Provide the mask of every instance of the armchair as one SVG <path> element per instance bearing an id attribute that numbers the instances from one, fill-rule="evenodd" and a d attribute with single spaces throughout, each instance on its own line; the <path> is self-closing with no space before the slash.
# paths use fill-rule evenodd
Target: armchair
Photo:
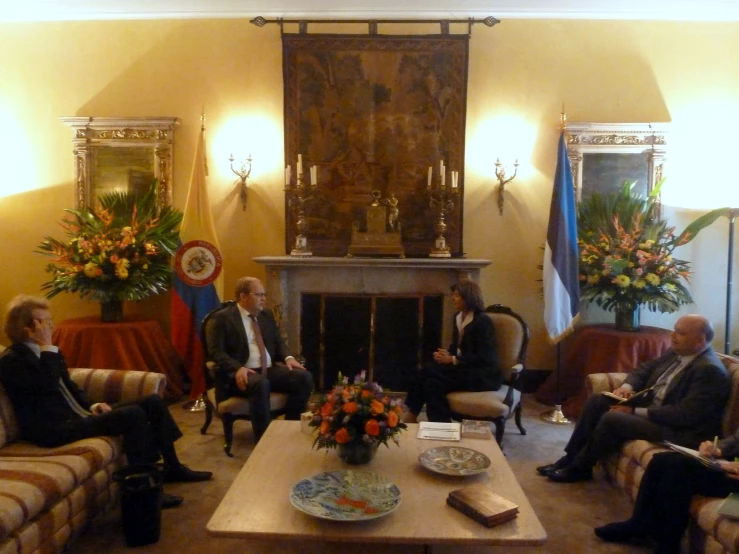
<path id="1" fill-rule="evenodd" d="M 200 433 L 205 434 L 212 421 L 214 415 L 222 421 L 224 436 L 224 451 L 228 457 L 233 457 L 231 451 L 233 440 L 233 425 L 236 420 L 250 420 L 248 399 L 237 397 L 231 397 L 219 402 L 220 395 L 216 394 L 216 389 L 220 383 L 216 376 L 217 364 L 210 359 L 207 344 L 206 331 L 212 317 L 215 313 L 234 304 L 234 299 L 222 303 L 220 307 L 213 310 L 206 315 L 201 325 L 201 339 L 204 351 L 206 390 L 203 396 L 205 404 L 205 421 Z M 283 414 L 287 399 L 287 395 L 283 393 L 273 392 L 270 395 L 270 411 L 273 417 Z"/>
<path id="2" fill-rule="evenodd" d="M 501 369 L 504 374 L 504 385 L 497 391 L 467 392 L 453 392 L 446 395 L 455 419 L 468 419 L 492 421 L 496 428 L 495 434 L 497 442 L 501 445 L 507 419 L 515 414 L 515 422 L 522 435 L 527 434 L 521 423 L 521 397 L 520 378 L 525 366 L 525 360 L 529 338 L 529 328 L 521 316 L 507 307 L 497 304 L 487 307 L 486 312 L 493 322 L 496 338 L 497 352 Z"/>

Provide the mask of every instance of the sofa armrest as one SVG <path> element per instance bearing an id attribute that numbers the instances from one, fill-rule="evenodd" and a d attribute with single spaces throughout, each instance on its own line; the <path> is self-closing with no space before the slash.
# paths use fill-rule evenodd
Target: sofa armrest
<path id="1" fill-rule="evenodd" d="M 596 393 L 601 393 L 606 391 L 611 392 L 623 384 L 628 374 L 626 373 L 595 373 L 586 376 L 585 386 L 586 386 L 587 395 L 590 396 Z"/>
<path id="2" fill-rule="evenodd" d="M 73 368 L 69 370 L 72 379 L 88 396 L 93 403 L 100 402 L 105 402 L 111 405 L 120 402 L 134 400 L 152 394 L 163 396 L 166 383 L 166 376 L 162 374 L 142 371 L 81 368 Z"/>

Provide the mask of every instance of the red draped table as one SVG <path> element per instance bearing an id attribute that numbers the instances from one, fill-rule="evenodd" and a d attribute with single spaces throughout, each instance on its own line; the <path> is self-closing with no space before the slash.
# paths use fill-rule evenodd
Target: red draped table
<path id="1" fill-rule="evenodd" d="M 578 417 L 587 396 L 585 385 L 586 376 L 593 373 L 631 372 L 639 364 L 653 359 L 665 353 L 671 346 L 670 340 L 671 330 L 643 325 L 638 332 L 626 332 L 616 330 L 614 324 L 595 324 L 581 327 L 564 343 L 559 378 L 559 396 L 557 392 L 557 377 L 556 372 L 549 376 L 536 392 L 536 400 L 549 404 L 557 403 L 558 398 L 565 399 L 562 403 L 562 410 L 567 417 Z"/>
<path id="2" fill-rule="evenodd" d="M 131 369 L 161 373 L 167 375 L 167 384 L 164 396 L 169 399 L 178 398 L 182 393 L 184 368 L 182 359 L 163 333 L 161 327 L 155 319 L 147 319 L 140 316 L 130 315 L 123 321 L 116 323 L 103 323 L 98 316 L 94 316 L 65 320 L 56 327 L 53 334 L 53 341 L 59 348 L 66 360 L 68 367 L 111 369 Z"/>

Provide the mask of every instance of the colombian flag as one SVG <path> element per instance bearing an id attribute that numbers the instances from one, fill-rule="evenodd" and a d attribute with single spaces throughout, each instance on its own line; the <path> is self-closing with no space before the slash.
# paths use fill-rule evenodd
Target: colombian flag
<path id="1" fill-rule="evenodd" d="M 204 127 L 201 127 L 194 160 L 189 190 L 180 231 L 180 238 L 174 264 L 172 293 L 171 334 L 172 343 L 184 360 L 192 384 L 190 393 L 191 399 L 197 399 L 205 390 L 204 357 L 200 334 L 201 322 L 208 312 L 220 306 L 223 296 L 222 261 L 209 204 L 206 185 L 207 167 L 205 158 Z"/>

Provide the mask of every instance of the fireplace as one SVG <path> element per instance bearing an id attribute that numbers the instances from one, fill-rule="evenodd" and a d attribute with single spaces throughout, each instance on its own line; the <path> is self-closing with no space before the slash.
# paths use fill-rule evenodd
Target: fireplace
<path id="1" fill-rule="evenodd" d="M 490 260 L 468 259 L 302 258 L 282 256 L 254 258 L 266 267 L 266 290 L 291 352 L 305 358 L 308 369 L 313 372 L 317 388 L 324 390 L 334 385 L 338 371 L 350 378 L 365 368 L 369 378 L 392 390 L 406 390 L 413 371 L 431 359 L 431 353 L 440 346 L 448 346 L 451 341 L 453 307 L 451 303 L 451 286 L 464 277 L 478 280 L 480 270 L 490 264 Z"/>

